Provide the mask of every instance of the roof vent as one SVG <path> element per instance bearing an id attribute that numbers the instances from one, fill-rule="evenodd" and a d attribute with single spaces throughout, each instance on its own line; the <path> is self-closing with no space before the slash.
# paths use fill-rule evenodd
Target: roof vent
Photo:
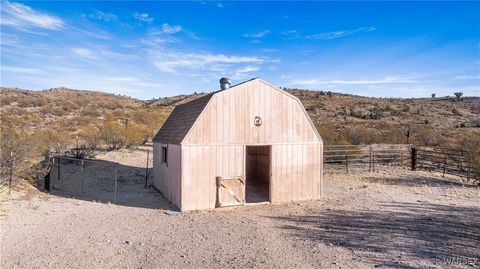
<path id="1" fill-rule="evenodd" d="M 221 90 L 225 90 L 229 88 L 231 85 L 231 80 L 229 78 L 223 77 L 220 80 L 220 82 Z"/>

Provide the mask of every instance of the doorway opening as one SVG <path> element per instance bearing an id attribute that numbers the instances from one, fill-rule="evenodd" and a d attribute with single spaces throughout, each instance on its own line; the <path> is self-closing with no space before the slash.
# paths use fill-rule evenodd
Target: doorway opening
<path id="1" fill-rule="evenodd" d="M 270 202 L 270 178 L 271 146 L 246 146 L 246 203 L 251 203 Z"/>

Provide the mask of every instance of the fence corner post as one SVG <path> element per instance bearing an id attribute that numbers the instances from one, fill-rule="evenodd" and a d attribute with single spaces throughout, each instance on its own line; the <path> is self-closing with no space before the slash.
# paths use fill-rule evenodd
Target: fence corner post
<path id="1" fill-rule="evenodd" d="M 416 148 L 412 147 L 411 150 L 411 169 L 412 171 L 416 171 L 417 157 L 417 152 Z"/>

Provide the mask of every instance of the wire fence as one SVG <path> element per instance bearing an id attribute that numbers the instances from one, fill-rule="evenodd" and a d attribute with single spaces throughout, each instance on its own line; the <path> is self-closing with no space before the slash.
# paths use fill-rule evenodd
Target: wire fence
<path id="1" fill-rule="evenodd" d="M 151 165 L 150 150 L 147 151 L 146 167 L 136 167 L 104 160 L 78 159 L 70 157 L 60 156 L 56 156 L 49 159 L 49 172 L 45 175 L 44 182 L 44 189 L 55 195 L 63 196 L 98 202 L 121 204 L 131 204 L 147 190 L 149 178 L 151 177 Z"/>
<path id="2" fill-rule="evenodd" d="M 45 176 L 45 189 L 53 194 L 103 202 L 117 203 L 118 173 L 119 165 L 118 163 L 99 160 L 78 159 L 60 156 L 51 157 L 50 173 Z"/>

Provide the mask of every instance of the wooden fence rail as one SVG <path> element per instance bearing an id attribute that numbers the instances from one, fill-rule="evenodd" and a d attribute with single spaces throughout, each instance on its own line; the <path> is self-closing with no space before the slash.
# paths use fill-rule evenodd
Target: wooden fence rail
<path id="1" fill-rule="evenodd" d="M 474 172 L 473 156 L 472 152 L 463 150 L 435 147 L 416 147 L 406 144 L 395 145 L 391 144 L 373 144 L 371 145 L 332 145 L 324 146 L 324 167 L 326 173 L 337 172 L 348 172 L 363 171 L 374 172 L 380 168 L 384 169 L 390 165 L 410 167 L 411 170 L 424 170 L 441 172 L 443 175 L 448 174 L 458 176 L 466 180 L 480 181 L 479 177 Z"/>

